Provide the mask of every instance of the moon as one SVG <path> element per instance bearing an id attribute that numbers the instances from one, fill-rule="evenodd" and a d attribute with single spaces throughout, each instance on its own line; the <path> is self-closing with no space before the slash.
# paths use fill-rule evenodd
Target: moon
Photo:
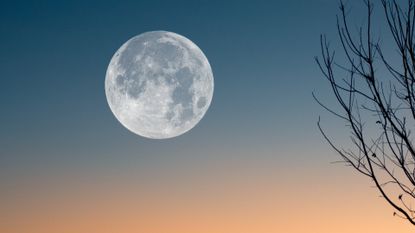
<path id="1" fill-rule="evenodd" d="M 203 118 L 211 103 L 213 95 L 214 85 L 213 73 L 208 60 L 200 48 L 187 38 L 176 33 L 164 31 L 151 31 L 133 37 L 122 45 L 113 56 L 107 69 L 105 80 L 105 93 L 109 107 L 119 122 L 129 130 L 136 134 L 147 138 L 158 139 L 172 138 L 183 134 L 193 128 Z"/>

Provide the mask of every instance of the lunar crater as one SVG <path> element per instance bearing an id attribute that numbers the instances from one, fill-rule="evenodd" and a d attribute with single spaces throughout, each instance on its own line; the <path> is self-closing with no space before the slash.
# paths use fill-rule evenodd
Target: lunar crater
<path id="1" fill-rule="evenodd" d="M 188 131 L 200 121 L 208 109 L 212 99 L 214 86 L 212 70 L 207 59 L 201 50 L 192 42 L 188 39 L 175 33 L 159 31 L 145 33 L 132 38 L 119 48 L 111 60 L 107 70 L 105 85 L 105 89 L 108 103 L 116 118 L 129 130 L 144 137 L 161 139 L 175 137 Z"/>

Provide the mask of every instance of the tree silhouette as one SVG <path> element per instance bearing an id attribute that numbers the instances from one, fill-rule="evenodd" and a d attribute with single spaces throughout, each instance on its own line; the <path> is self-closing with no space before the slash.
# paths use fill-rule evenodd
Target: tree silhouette
<path id="1" fill-rule="evenodd" d="M 316 101 L 325 109 L 345 122 L 350 132 L 351 146 L 338 146 L 334 141 L 322 128 L 319 117 L 318 124 L 320 131 L 327 142 L 341 157 L 343 162 L 362 174 L 370 178 L 382 197 L 395 209 L 394 215 L 408 220 L 411 224 L 415 225 L 415 206 L 413 206 L 415 199 L 415 149 L 411 132 L 415 122 L 415 43 L 414 39 L 415 25 L 415 17 L 414 0 L 409 0 L 403 6 L 394 1 L 381 0 L 382 13 L 387 30 L 386 36 L 390 36 L 392 43 L 388 44 L 388 48 L 393 48 L 398 59 L 393 59 L 386 51 L 382 38 L 374 39 L 372 21 L 374 9 L 373 1 L 365 0 L 366 22 L 354 32 L 350 29 L 348 13 L 344 2 L 340 1 L 340 13 L 337 17 L 337 31 L 340 41 L 342 57 L 342 63 L 331 49 L 325 35 L 321 35 L 321 56 L 315 58 L 322 73 L 327 80 L 338 104 L 335 108 L 326 106 L 313 94 Z"/>

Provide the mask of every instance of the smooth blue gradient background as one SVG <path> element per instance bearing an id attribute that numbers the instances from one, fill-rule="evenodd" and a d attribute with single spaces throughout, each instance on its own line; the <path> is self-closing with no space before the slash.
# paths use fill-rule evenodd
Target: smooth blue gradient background
<path id="1" fill-rule="evenodd" d="M 323 79 L 313 59 L 319 52 L 319 34 L 325 32 L 330 36 L 335 37 L 335 18 L 337 1 L 304 1 L 127 1 L 123 2 L 109 1 L 32 1 L 19 1 L 4 3 L 0 9 L 0 68 L 1 72 L 0 99 L 1 112 L 0 149 L 0 179 L 7 183 L 13 183 L 14 179 L 36 175 L 52 176 L 65 171 L 72 172 L 101 170 L 148 169 L 155 173 L 162 172 L 169 167 L 196 167 L 206 163 L 219 163 L 233 160 L 248 164 L 252 161 L 275 164 L 276 170 L 291 166 L 327 166 L 327 160 L 336 160 L 318 132 L 315 122 L 322 110 L 312 99 L 311 92 L 316 89 L 325 101 L 331 102 L 327 84 Z M 215 80 L 215 91 L 211 106 L 204 118 L 193 130 L 179 137 L 167 140 L 149 140 L 130 133 L 115 118 L 107 105 L 104 90 L 104 79 L 107 66 L 113 54 L 125 41 L 138 34 L 154 30 L 163 30 L 176 32 L 187 37 L 201 48 L 211 63 Z"/>
<path id="2" fill-rule="evenodd" d="M 312 98 L 313 90 L 326 105 L 335 107 L 336 102 L 314 60 L 320 53 L 320 33 L 326 33 L 341 62 L 335 16 L 338 12 L 338 1 L 326 0 L 230 1 L 186 1 L 137 0 L 133 1 L 10 1 L 0 3 L 0 232 L 61 233 L 87 232 L 114 233 L 140 232 L 163 233 L 198 233 L 343 232 L 411 232 L 410 226 L 403 224 L 401 219 L 392 217 L 393 210 L 370 185 L 370 181 L 342 164 L 330 164 L 340 159 L 324 141 L 316 125 L 319 115 L 327 132 L 340 145 L 349 145 L 349 129 L 322 109 Z M 152 30 L 172 31 L 187 37 L 202 49 L 212 66 L 215 82 L 213 101 L 205 116 L 196 127 L 179 137 L 163 140 L 153 140 L 140 137 L 125 129 L 114 117 L 106 101 L 104 83 L 106 70 L 112 56 L 121 45 L 133 36 Z M 396 58 L 378 1 L 374 1 L 376 5 L 373 32 L 379 35 L 388 58 Z M 365 23 L 365 9 L 361 0 L 348 0 L 347 4 L 352 30 Z"/>

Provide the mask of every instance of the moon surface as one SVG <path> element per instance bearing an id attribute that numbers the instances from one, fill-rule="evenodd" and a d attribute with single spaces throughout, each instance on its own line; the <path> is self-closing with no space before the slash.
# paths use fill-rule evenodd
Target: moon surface
<path id="1" fill-rule="evenodd" d="M 198 46 L 188 39 L 176 33 L 163 31 L 154 31 L 141 34 L 132 38 L 123 44 L 112 57 L 106 73 L 105 84 L 105 90 L 107 101 L 113 113 L 120 123 L 132 132 L 144 137 L 156 139 L 162 139 L 176 137 L 190 130 L 202 119 L 209 107 L 213 96 L 214 81 L 211 67 L 206 57 Z"/>

